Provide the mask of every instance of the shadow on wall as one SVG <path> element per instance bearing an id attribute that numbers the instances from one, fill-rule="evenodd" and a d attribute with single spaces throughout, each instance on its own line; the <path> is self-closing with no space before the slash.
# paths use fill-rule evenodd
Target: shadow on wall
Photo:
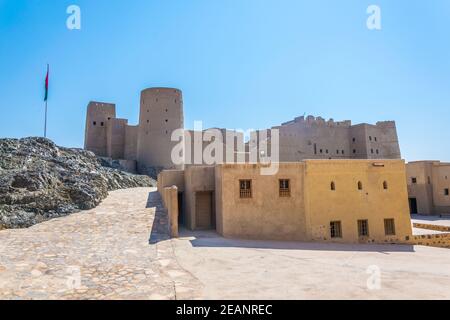
<path id="1" fill-rule="evenodd" d="M 345 251 L 368 252 L 378 252 L 384 254 L 389 254 L 389 252 L 414 252 L 414 245 L 370 244 L 350 244 L 307 242 L 293 242 L 273 241 L 251 240 L 230 239 L 224 238 L 212 231 L 193 231 L 182 229 L 180 232 L 180 238 L 195 238 L 190 241 L 193 247 L 229 248 L 242 248 L 265 249 L 294 250 L 306 251 L 310 250 L 317 251 Z"/>
<path id="2" fill-rule="evenodd" d="M 158 242 L 165 241 L 170 239 L 169 225 L 168 220 L 167 210 L 163 207 L 162 199 L 158 191 L 153 191 L 149 193 L 146 208 L 155 208 L 155 215 L 150 236 L 149 240 L 149 244 L 157 244 Z"/>

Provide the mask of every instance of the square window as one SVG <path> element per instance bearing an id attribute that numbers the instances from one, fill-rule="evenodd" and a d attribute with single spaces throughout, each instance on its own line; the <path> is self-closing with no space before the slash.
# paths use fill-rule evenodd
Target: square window
<path id="1" fill-rule="evenodd" d="M 93 123 L 93 124 L 95 127 L 97 123 L 96 122 L 95 120 Z"/>
<path id="2" fill-rule="evenodd" d="M 368 220 L 358 220 L 358 235 L 361 237 L 365 237 L 369 236 L 369 231 Z"/>
<path id="3" fill-rule="evenodd" d="M 417 182 L 417 178 L 415 177 L 413 177 L 411 178 L 412 184 L 416 184 Z"/>
<path id="4" fill-rule="evenodd" d="M 282 197 L 289 197 L 291 196 L 290 189 L 290 180 L 286 179 L 280 179 L 279 182 L 279 196 Z"/>
<path id="5" fill-rule="evenodd" d="M 384 220 L 385 234 L 386 236 L 390 236 L 395 235 L 395 224 L 394 219 L 386 219 Z"/>
<path id="6" fill-rule="evenodd" d="M 240 198 L 252 198 L 252 181 L 250 180 L 241 180 L 239 181 L 240 191 Z"/>
<path id="7" fill-rule="evenodd" d="M 334 221 L 330 222 L 330 234 L 331 238 L 342 238 L 342 233 L 341 222 L 339 221 Z"/>

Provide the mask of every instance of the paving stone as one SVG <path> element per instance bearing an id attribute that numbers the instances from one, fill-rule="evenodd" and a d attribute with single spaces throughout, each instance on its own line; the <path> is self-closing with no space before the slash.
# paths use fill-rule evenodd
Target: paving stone
<path id="1" fill-rule="evenodd" d="M 0 299 L 68 299 L 72 300 L 89 299 L 175 299 L 177 290 L 189 293 L 182 298 L 197 298 L 200 294 L 200 283 L 181 268 L 176 261 L 168 230 L 167 212 L 161 205 L 161 199 L 155 188 L 138 188 L 114 191 L 95 209 L 48 221 L 23 230 L 0 230 Z"/>

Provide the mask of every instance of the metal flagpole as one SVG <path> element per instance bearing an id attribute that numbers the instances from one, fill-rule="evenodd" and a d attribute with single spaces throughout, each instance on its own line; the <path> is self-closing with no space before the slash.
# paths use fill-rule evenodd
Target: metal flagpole
<path id="1" fill-rule="evenodd" d="M 48 86 L 49 68 L 49 64 L 47 64 L 47 73 L 45 82 L 45 91 L 46 89 L 45 98 L 45 115 L 44 132 L 44 138 L 48 137 L 47 136 L 47 119 L 48 101 Z"/>
<path id="2" fill-rule="evenodd" d="M 47 136 L 47 99 L 45 102 L 45 118 L 44 133 L 44 138 L 48 137 Z"/>

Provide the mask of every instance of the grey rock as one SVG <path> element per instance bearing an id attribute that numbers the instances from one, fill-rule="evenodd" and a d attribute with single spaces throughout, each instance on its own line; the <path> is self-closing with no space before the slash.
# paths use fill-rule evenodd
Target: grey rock
<path id="1" fill-rule="evenodd" d="M 133 175 L 114 168 L 102 166 L 102 161 L 91 152 L 80 149 L 59 147 L 49 139 L 41 138 L 26 138 L 22 139 L 0 139 L 0 230 L 6 228 L 25 228 L 46 220 L 67 215 L 72 213 L 94 208 L 107 196 L 109 191 L 125 188 L 144 187 L 151 187 L 156 185 L 155 180 L 146 175 Z"/>

